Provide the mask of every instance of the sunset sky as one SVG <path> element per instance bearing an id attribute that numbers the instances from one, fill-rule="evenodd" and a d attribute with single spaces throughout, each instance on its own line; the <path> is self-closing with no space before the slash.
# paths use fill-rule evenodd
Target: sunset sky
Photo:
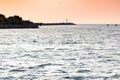
<path id="1" fill-rule="evenodd" d="M 6 17 L 13 15 L 18 15 L 22 17 L 25 19 L 30 20 L 36 22 L 63 22 L 67 19 L 72 22 L 83 24 L 87 24 L 92 23 L 90 24 L 105 23 L 120 23 L 120 0 L 0 0 L 0 13 L 6 15 Z"/>

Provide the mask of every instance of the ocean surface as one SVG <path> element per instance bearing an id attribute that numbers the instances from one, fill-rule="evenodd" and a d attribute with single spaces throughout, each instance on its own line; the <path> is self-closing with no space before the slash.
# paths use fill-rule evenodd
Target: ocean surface
<path id="1" fill-rule="evenodd" d="M 0 29 L 0 80 L 120 80 L 120 25 L 116 26 L 112 25 L 108 26 L 104 25 L 71 25 L 63 26 L 65 25 L 61 26 L 42 26 L 41 25 L 39 29 Z"/>

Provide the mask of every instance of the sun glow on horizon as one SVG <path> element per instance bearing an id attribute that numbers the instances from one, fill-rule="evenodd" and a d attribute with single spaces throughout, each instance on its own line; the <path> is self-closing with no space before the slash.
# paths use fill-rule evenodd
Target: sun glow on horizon
<path id="1" fill-rule="evenodd" d="M 120 0 L 49 0 L 51 1 L 45 0 L 1 0 L 0 3 L 0 13 L 7 15 L 5 16 L 17 15 L 21 16 L 25 19 L 31 20 L 37 22 L 61 22 L 66 20 L 67 19 L 72 22 L 79 23 L 113 23 L 120 23 L 120 4 L 119 6 Z"/>

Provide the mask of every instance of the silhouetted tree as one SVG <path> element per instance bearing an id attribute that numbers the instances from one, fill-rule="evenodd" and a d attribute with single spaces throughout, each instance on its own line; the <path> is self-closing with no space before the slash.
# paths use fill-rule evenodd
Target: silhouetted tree
<path id="1" fill-rule="evenodd" d="M 2 25 L 6 23 L 6 21 L 5 23 L 6 19 L 4 15 L 2 14 L 0 14 L 0 24 Z"/>
<path id="2" fill-rule="evenodd" d="M 34 23 L 28 20 L 29 21 L 22 20 L 22 18 L 16 15 L 15 16 L 11 16 L 7 18 L 5 18 L 5 16 L 1 14 L 0 15 L 0 25 L 33 25 Z"/>
<path id="3" fill-rule="evenodd" d="M 0 14 L 0 18 L 4 18 L 6 17 L 2 14 Z"/>
<path id="4" fill-rule="evenodd" d="M 22 24 L 22 18 L 18 16 L 12 16 L 8 18 L 7 19 L 7 23 L 10 24 Z"/>

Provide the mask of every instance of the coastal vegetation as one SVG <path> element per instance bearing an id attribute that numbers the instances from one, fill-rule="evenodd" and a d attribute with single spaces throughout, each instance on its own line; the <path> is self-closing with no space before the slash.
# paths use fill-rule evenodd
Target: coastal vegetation
<path id="1" fill-rule="evenodd" d="M 0 14 L 0 25 L 23 25 L 28 24 L 32 24 L 34 23 L 30 21 L 26 21 L 22 19 L 23 18 L 18 16 L 18 15 L 11 16 L 7 18 L 2 14 Z"/>
<path id="2" fill-rule="evenodd" d="M 39 26 L 34 23 L 28 20 L 23 20 L 22 17 L 21 17 L 17 15 L 11 16 L 7 18 L 2 14 L 0 14 L 0 29 L 4 29 L 13 28 L 39 28 L 37 27 Z"/>
<path id="3" fill-rule="evenodd" d="M 0 14 L 0 29 L 4 29 L 13 28 L 38 28 L 38 26 L 42 26 L 43 25 L 47 26 L 48 24 L 48 26 L 51 25 L 76 25 L 73 23 L 69 22 L 55 23 L 34 23 L 28 20 L 23 20 L 22 17 L 18 16 L 19 15 L 10 16 L 7 18 L 4 16 L 6 15 Z"/>

